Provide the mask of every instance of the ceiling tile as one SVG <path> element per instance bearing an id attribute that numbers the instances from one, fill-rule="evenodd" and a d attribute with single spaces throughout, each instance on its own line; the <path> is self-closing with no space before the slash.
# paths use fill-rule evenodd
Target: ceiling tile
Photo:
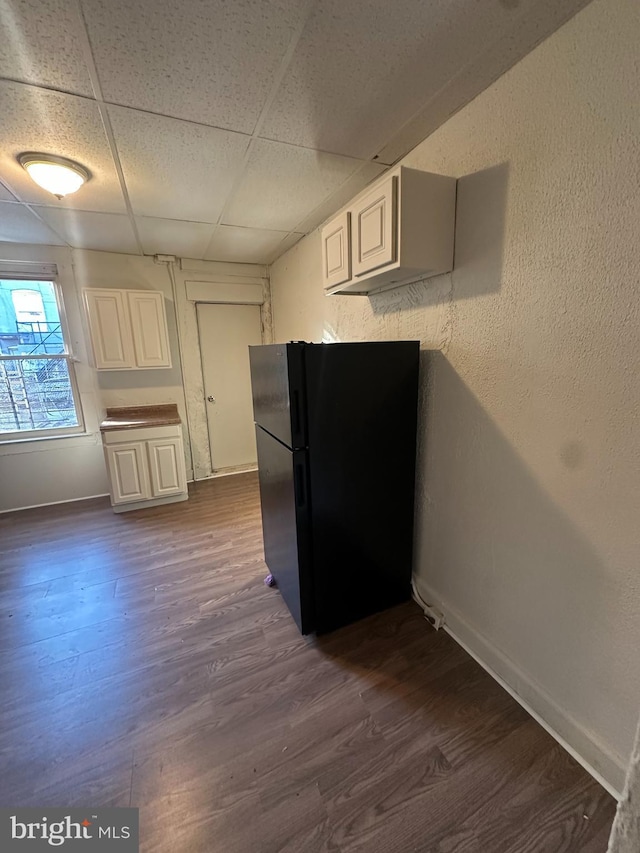
<path id="1" fill-rule="evenodd" d="M 82 41 L 86 38 L 77 5 L 66 0 L 0 0 L 0 77 L 4 77 L 84 95 L 92 95 L 92 88 L 83 56 Z"/>
<path id="2" fill-rule="evenodd" d="M 355 174 L 335 192 L 323 202 L 320 206 L 313 210 L 296 226 L 296 230 L 303 233 L 308 233 L 341 208 L 346 205 L 373 180 L 383 173 L 387 167 L 376 163 L 365 163 L 359 171 Z"/>
<path id="3" fill-rule="evenodd" d="M 16 200 L 14 195 L 0 182 L 0 200 L 12 201 Z"/>
<path id="4" fill-rule="evenodd" d="M 288 231 L 295 229 L 299 221 L 341 186 L 362 164 L 358 160 L 264 140 L 255 140 L 244 175 L 223 217 L 224 224 Z"/>
<path id="5" fill-rule="evenodd" d="M 153 115 L 119 107 L 110 107 L 109 112 L 128 191 L 134 212 L 142 215 L 216 223 L 242 164 L 250 140 L 247 136 L 161 116 Z"/>
<path id="6" fill-rule="evenodd" d="M 72 248 L 88 249 L 135 254 L 140 254 L 129 218 L 125 215 L 68 210 L 49 207 L 36 207 L 37 212 Z"/>
<path id="7" fill-rule="evenodd" d="M 145 217 L 136 217 L 136 222 L 144 253 L 149 255 L 156 254 L 173 254 L 180 257 L 201 259 L 211 238 L 214 226 L 208 223 L 196 222 Z"/>
<path id="8" fill-rule="evenodd" d="M 178 3 L 154 0 L 83 0 L 83 8 L 105 99 L 111 102 L 239 131 L 252 133 L 286 49 L 308 6 L 303 0 L 205 0 L 182 0 Z"/>
<path id="9" fill-rule="evenodd" d="M 291 232 L 276 249 L 274 253 L 269 260 L 269 264 L 273 262 L 291 248 L 305 236 L 303 233 Z"/>
<path id="10" fill-rule="evenodd" d="M 410 151 L 451 117 L 453 113 L 477 96 L 586 4 L 587 0 L 566 0 L 562 3 L 552 0 L 521 0 L 518 18 L 505 19 L 502 26 L 474 53 L 470 51 L 465 64 L 442 85 L 404 125 L 395 129 L 379 152 L 380 159 L 385 162 L 395 162 Z"/>
<path id="11" fill-rule="evenodd" d="M 63 241 L 32 213 L 25 205 L 12 203 L 0 202 L 0 241 L 30 244 L 59 245 L 64 245 Z"/>
<path id="12" fill-rule="evenodd" d="M 371 158 L 387 140 L 389 134 L 403 124 L 476 54 L 480 52 L 519 14 L 518 5 L 532 0 L 516 0 L 512 3 L 480 3 L 476 0 L 393 0 L 361 0 L 356 3 L 346 3 L 342 0 L 318 0 L 295 51 L 291 65 L 261 131 L 261 136 L 365 159 Z"/>
<path id="13" fill-rule="evenodd" d="M 92 177 L 77 193 L 60 201 L 56 206 L 110 212 L 123 212 L 125 207 L 121 189 L 96 102 L 74 96 L 0 80 L 0 179 L 5 180 L 22 200 L 47 205 L 52 203 L 54 197 L 34 183 L 16 160 L 17 155 L 26 151 L 35 151 L 60 155 L 79 162 L 90 170 Z"/>
<path id="14" fill-rule="evenodd" d="M 284 239 L 288 237 L 288 232 L 220 225 L 216 229 L 213 238 L 205 255 L 205 259 L 210 260 L 253 263 L 269 263 L 272 257 Z"/>

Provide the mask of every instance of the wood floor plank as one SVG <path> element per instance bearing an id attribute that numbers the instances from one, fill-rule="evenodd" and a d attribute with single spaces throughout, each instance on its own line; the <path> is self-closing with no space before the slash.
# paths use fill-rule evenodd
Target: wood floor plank
<path id="1" fill-rule="evenodd" d="M 193 485 L 188 502 L 115 515 L 104 498 L 0 516 L 0 805 L 85 806 L 139 806 L 143 852 L 248 853 L 605 853 L 614 801 L 445 632 L 435 632 L 411 602 L 321 638 L 301 637 L 277 590 L 265 587 L 257 476 L 252 472 Z"/>

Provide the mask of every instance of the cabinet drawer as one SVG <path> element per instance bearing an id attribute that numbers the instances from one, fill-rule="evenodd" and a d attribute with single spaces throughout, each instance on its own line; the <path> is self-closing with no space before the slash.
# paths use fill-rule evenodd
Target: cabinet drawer
<path id="1" fill-rule="evenodd" d="M 123 443 L 128 443 L 158 439 L 177 438 L 182 440 L 182 429 L 180 424 L 172 425 L 140 427 L 130 429 L 116 429 L 106 430 L 102 435 L 104 445 L 114 445 Z"/>

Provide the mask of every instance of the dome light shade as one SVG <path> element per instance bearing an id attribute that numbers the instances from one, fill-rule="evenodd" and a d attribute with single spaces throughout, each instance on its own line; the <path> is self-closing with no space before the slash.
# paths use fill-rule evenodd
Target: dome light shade
<path id="1" fill-rule="evenodd" d="M 79 164 L 65 158 L 52 155 L 28 152 L 20 155 L 18 160 L 35 183 L 60 199 L 77 191 L 91 176 L 88 170 Z"/>

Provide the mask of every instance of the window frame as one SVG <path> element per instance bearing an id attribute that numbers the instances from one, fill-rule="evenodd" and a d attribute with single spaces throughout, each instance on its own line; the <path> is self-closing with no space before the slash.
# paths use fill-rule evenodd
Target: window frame
<path id="1" fill-rule="evenodd" d="M 0 431 L 0 444 L 32 441 L 49 438 L 62 438 L 86 433 L 85 420 L 75 367 L 78 361 L 73 352 L 61 284 L 57 280 L 57 275 L 53 273 L 36 272 L 30 273 L 14 272 L 0 268 L 0 279 L 5 281 L 40 282 L 50 282 L 53 287 L 65 352 L 58 354 L 50 354 L 0 355 L 0 362 L 6 361 L 61 360 L 66 361 L 73 402 L 78 423 L 75 427 L 67 425 L 36 430 Z"/>

